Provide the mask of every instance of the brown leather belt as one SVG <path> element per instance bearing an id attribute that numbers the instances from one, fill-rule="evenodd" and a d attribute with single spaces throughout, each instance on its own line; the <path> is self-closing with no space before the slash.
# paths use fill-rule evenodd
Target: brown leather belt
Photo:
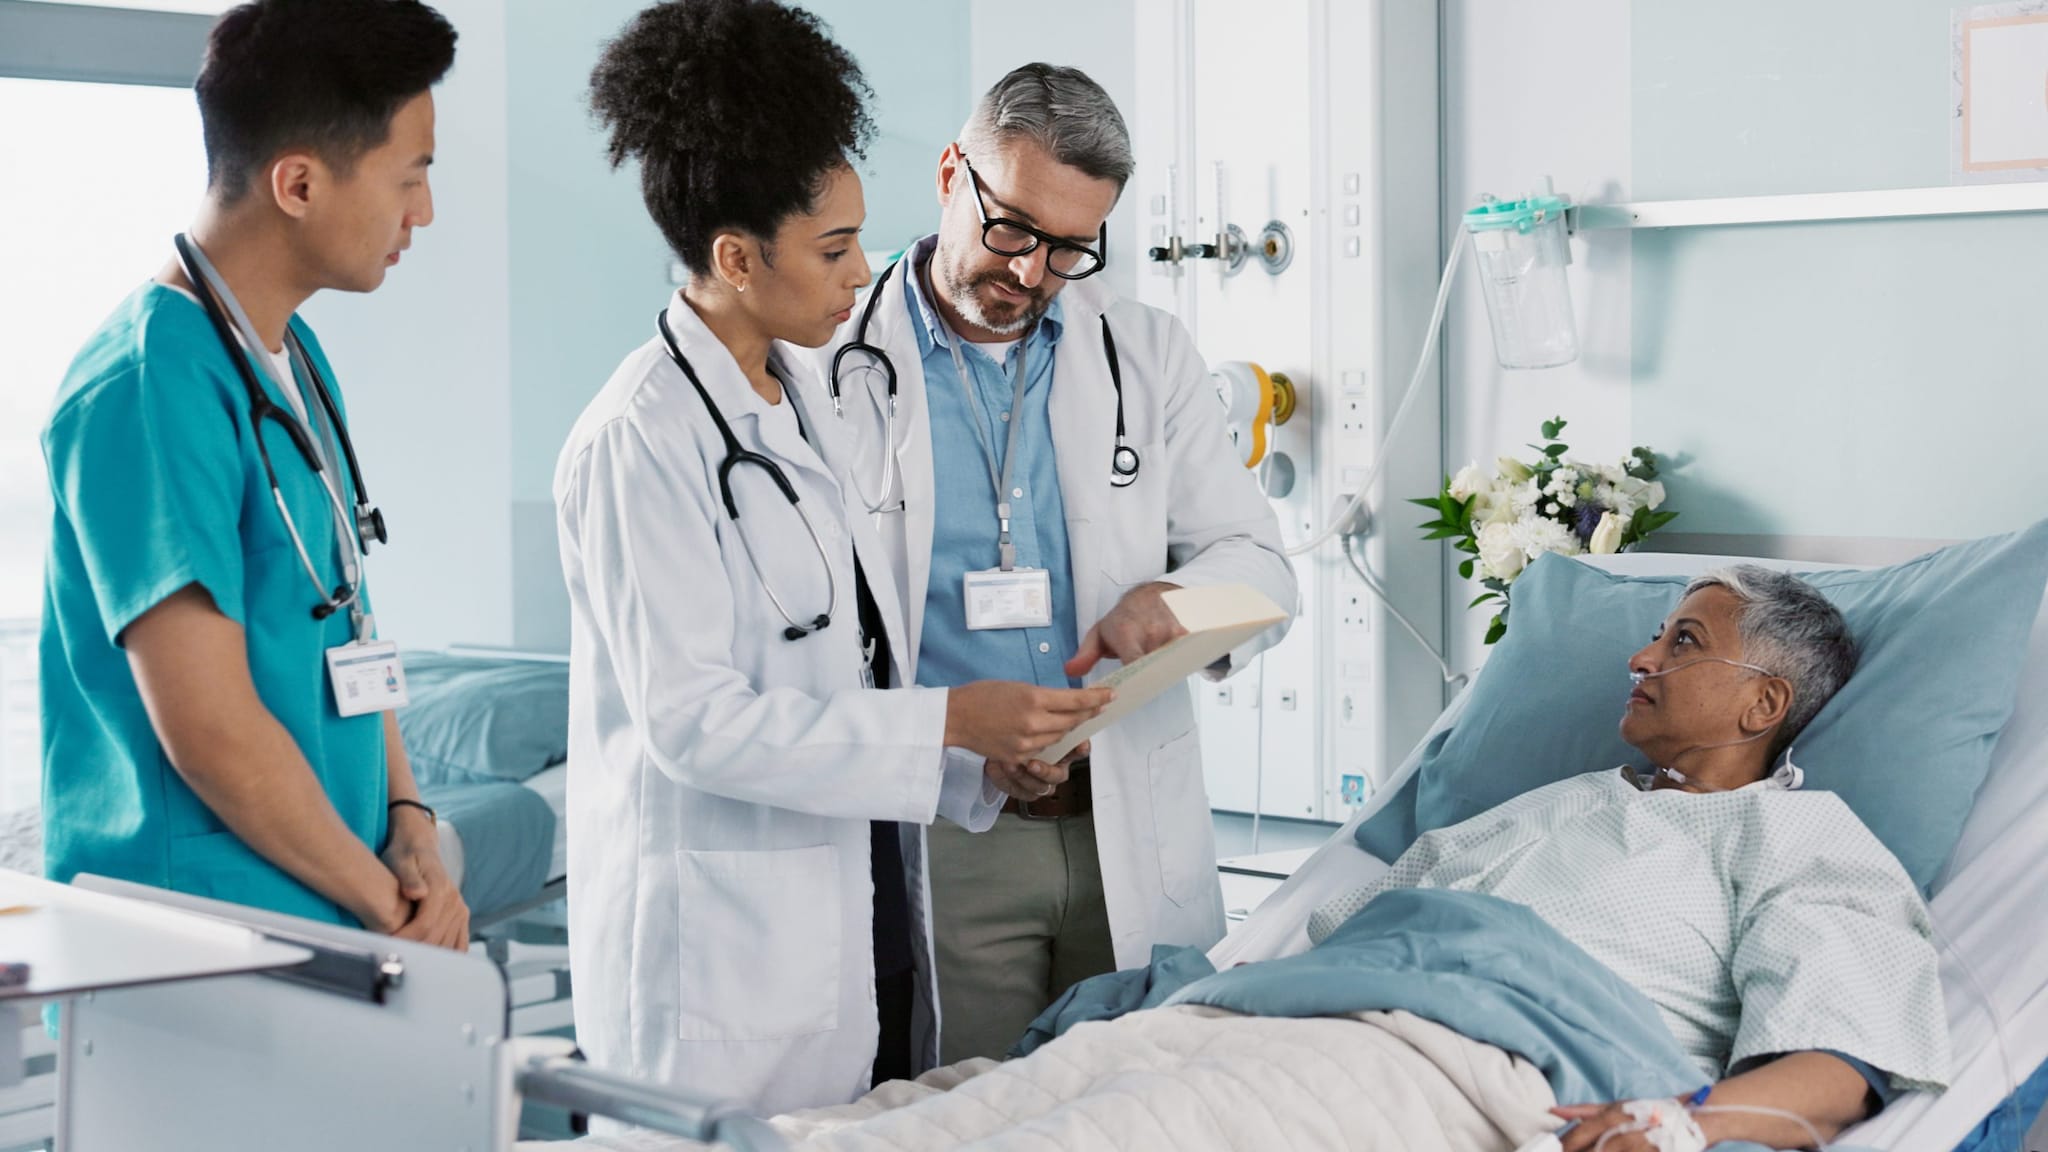
<path id="1" fill-rule="evenodd" d="M 1088 760 L 1082 759 L 1071 765 L 1069 777 L 1048 796 L 1030 801 L 1020 801 L 1014 798 L 1007 799 L 1001 811 L 1029 820 L 1055 820 L 1089 814 L 1092 810 L 1092 790 L 1090 786 L 1090 768 Z"/>

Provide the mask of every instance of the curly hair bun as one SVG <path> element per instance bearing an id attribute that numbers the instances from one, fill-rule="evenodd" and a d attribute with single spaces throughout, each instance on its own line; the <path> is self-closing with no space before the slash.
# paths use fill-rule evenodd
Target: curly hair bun
<path id="1" fill-rule="evenodd" d="M 710 238 L 717 230 L 738 227 L 760 237 L 772 236 L 784 217 L 810 209 L 828 173 L 861 155 L 874 130 L 866 105 L 872 93 L 852 57 L 829 38 L 815 15 L 770 0 L 664 0 L 637 14 L 606 48 L 591 77 L 590 106 L 609 134 L 608 156 L 614 167 L 638 159 L 647 208 L 678 255 L 694 270 L 705 271 Z"/>

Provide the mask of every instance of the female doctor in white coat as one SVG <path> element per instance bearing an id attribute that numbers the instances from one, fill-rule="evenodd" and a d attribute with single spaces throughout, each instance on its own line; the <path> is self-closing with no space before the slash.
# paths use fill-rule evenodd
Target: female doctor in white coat
<path id="1" fill-rule="evenodd" d="M 595 1064 L 766 1113 L 850 1101 L 878 1075 L 909 1074 L 912 1018 L 932 1026 L 929 967 L 913 979 L 928 906 L 917 837 L 896 830 L 944 816 L 972 829 L 991 824 L 1004 795 L 1045 795 L 1065 776 L 1060 766 L 985 767 L 982 761 L 1024 762 L 1107 704 L 1109 692 L 981 682 L 949 690 L 868 688 L 907 682 L 897 581 L 852 500 L 834 420 L 818 418 L 820 390 L 785 344 L 823 345 L 869 278 L 856 239 L 865 208 L 849 159 L 869 131 L 859 70 L 807 14 L 764 0 L 676 0 L 643 11 L 606 50 L 592 77 L 592 106 L 611 132 L 611 160 L 639 159 L 646 207 L 692 276 L 581 416 L 558 463 L 555 486 L 562 555 L 573 608 L 569 793 L 570 935 L 578 1041 Z"/>

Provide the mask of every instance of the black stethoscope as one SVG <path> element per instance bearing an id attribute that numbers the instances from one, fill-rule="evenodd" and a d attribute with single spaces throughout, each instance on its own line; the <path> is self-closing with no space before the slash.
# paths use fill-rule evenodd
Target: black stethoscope
<path id="1" fill-rule="evenodd" d="M 664 313 L 657 314 L 657 325 L 672 358 L 703 401 L 723 441 L 726 453 L 718 469 L 719 492 L 751 567 L 775 610 L 785 621 L 784 638 L 793 642 L 829 626 L 837 604 L 837 578 L 819 532 L 801 503 L 796 490 L 780 467 L 767 456 L 743 448 L 677 343 Z M 829 594 L 827 610 L 805 623 L 799 623 L 785 607 L 761 567 L 741 519 L 729 480 L 733 469 L 742 464 L 754 465 L 769 476 L 802 520 L 827 575 Z M 785 402 L 795 404 L 785 387 Z"/>
<path id="2" fill-rule="evenodd" d="M 896 447 L 893 430 L 897 407 L 898 379 L 892 360 L 885 351 L 867 340 L 869 325 L 889 279 L 903 262 L 901 257 L 884 271 L 872 288 L 851 341 L 839 348 L 832 357 L 827 385 L 835 416 L 843 419 L 841 374 L 843 361 L 851 354 L 860 353 L 882 372 L 886 388 L 885 439 L 881 490 L 885 499 L 879 503 L 868 500 L 865 492 L 859 492 L 862 502 L 872 514 L 898 507 L 887 500 L 895 465 Z M 1120 362 L 1106 314 L 1101 319 L 1104 349 L 1116 396 L 1117 418 L 1110 481 L 1114 487 L 1127 487 L 1136 481 L 1142 462 L 1139 453 L 1128 445 Z"/>
<path id="3" fill-rule="evenodd" d="M 182 233 L 173 239 L 183 269 L 224 350 L 234 364 L 248 396 L 252 432 L 274 502 L 306 572 L 323 601 L 312 609 L 313 619 L 324 620 L 346 606 L 359 617 L 360 562 L 371 542 L 386 543 L 388 538 L 381 511 L 371 504 L 348 430 L 326 381 L 288 324 L 284 338 L 292 361 L 304 368 L 321 407 L 338 440 L 352 480 L 356 500 L 353 527 L 336 491 L 328 482 L 323 455 L 307 428 L 292 414 L 267 396 L 250 362 L 257 341 L 252 330 L 239 341 L 220 296 L 228 292 L 202 251 Z M 354 564 L 345 564 L 344 580 L 331 592 L 327 592 L 286 503 L 262 433 L 265 420 L 281 426 L 329 496 L 337 529 Z M 245 330 L 250 327 L 229 293 L 229 302 Z"/>

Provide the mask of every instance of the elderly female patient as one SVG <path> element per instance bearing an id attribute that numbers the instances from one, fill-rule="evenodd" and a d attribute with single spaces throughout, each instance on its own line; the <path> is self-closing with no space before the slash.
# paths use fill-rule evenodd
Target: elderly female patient
<path id="1" fill-rule="evenodd" d="M 1214 973 L 1199 952 L 1159 953 L 1152 966 L 1084 981 L 1037 1021 L 1009 1063 L 973 1062 L 886 1087 L 847 1109 L 777 1122 L 808 1146 L 1147 1146 L 1515 1149 L 1557 1128 L 1563 1150 L 1696 1149 L 1726 1140 L 1794 1149 L 1829 1140 L 1903 1088 L 1939 1088 L 1949 1075 L 1946 1022 L 1928 911 L 1905 871 L 1834 794 L 1800 791 L 1792 741 L 1854 670 L 1857 649 L 1836 609 L 1798 578 L 1747 566 L 1704 577 L 1689 587 L 1652 642 L 1632 657 L 1622 734 L 1643 762 L 1566 779 L 1419 839 L 1375 882 L 1316 911 L 1307 952 Z"/>
<path id="2" fill-rule="evenodd" d="M 1907 874 L 1836 796 L 1801 792 L 1793 740 L 1855 669 L 1856 647 L 1840 614 L 1811 586 L 1791 575 L 1745 565 L 1695 580 L 1651 643 L 1634 655 L 1621 733 L 1645 763 L 1570 779 L 1526 795 L 1460 825 L 1423 836 L 1377 883 L 1316 912 L 1310 938 L 1327 943 L 1350 916 L 1396 888 L 1427 888 L 1483 893 L 1522 905 L 1648 998 L 1682 1050 L 1713 1078 L 1695 1119 L 1706 1141 L 1747 1140 L 1776 1147 L 1803 1147 L 1864 1118 L 1902 1087 L 1938 1087 L 1948 1074 L 1946 1025 L 1927 911 Z M 1566 1152 L 1594 1147 L 1610 1129 L 1635 1126 L 1621 1105 L 1587 1103 L 1555 1110 L 1578 1124 L 1561 1141 Z M 1649 1134 L 1621 1132 L 1607 1148 L 1650 1148 Z M 1735 1104 L 1786 1113 L 1714 1111 Z"/>

